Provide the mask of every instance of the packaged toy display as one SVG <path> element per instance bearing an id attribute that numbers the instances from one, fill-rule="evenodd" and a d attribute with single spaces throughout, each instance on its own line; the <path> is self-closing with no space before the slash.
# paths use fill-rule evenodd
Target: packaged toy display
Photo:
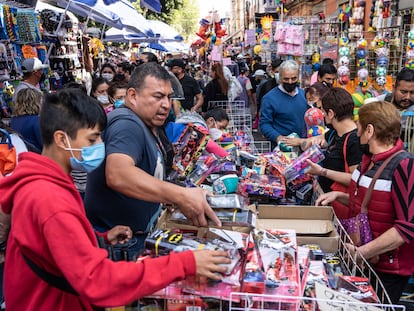
<path id="1" fill-rule="evenodd" d="M 306 173 L 310 168 L 310 167 L 306 160 L 310 160 L 315 163 L 317 163 L 321 161 L 325 158 L 323 152 L 317 144 L 313 145 L 299 156 L 297 159 L 293 160 L 291 164 L 284 170 L 284 174 L 286 179 L 286 182 L 290 182 L 299 176 Z"/>

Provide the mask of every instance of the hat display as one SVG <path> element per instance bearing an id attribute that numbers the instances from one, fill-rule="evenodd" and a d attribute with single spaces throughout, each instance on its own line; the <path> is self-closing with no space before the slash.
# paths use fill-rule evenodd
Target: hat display
<path id="1" fill-rule="evenodd" d="M 168 67 L 174 67 L 176 66 L 181 68 L 184 69 L 186 65 L 184 61 L 181 59 L 173 59 L 171 60 L 167 63 Z"/>
<path id="2" fill-rule="evenodd" d="M 266 74 L 264 70 L 260 69 L 258 69 L 258 71 L 257 69 L 253 75 L 252 75 L 253 77 L 260 76 L 265 76 L 265 74 Z"/>
<path id="3" fill-rule="evenodd" d="M 25 59 L 22 63 L 22 71 L 23 73 L 27 73 L 36 71 L 47 68 L 50 66 L 46 64 L 42 64 L 42 63 L 39 59 L 35 57 L 36 58 L 29 58 Z"/>

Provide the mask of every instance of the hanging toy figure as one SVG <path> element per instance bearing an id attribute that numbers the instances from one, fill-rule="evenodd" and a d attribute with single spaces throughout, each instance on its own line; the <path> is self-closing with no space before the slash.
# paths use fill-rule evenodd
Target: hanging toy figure
<path id="1" fill-rule="evenodd" d="M 367 47 L 367 42 L 364 37 L 361 36 L 359 40 L 357 42 L 357 53 L 356 51 L 357 64 L 358 72 L 357 70 L 358 81 L 358 85 L 362 88 L 366 88 L 368 85 L 368 72 L 366 59 L 367 53 L 366 49 Z"/>

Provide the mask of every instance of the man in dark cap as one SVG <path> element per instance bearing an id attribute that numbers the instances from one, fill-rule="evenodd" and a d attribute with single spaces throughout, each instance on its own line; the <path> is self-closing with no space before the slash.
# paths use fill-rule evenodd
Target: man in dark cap
<path id="1" fill-rule="evenodd" d="M 196 111 L 202 107 L 203 103 L 203 97 L 198 82 L 187 74 L 185 72 L 186 63 L 181 59 L 173 59 L 167 64 L 171 68 L 171 72 L 177 77 L 181 84 L 184 92 L 184 98 L 181 102 L 181 105 L 184 110 Z"/>

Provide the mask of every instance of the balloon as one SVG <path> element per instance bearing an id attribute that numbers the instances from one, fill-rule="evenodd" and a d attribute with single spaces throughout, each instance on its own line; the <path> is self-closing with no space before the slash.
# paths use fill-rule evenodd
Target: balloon
<path id="1" fill-rule="evenodd" d="M 385 67 L 377 67 L 376 71 L 376 75 L 379 76 L 386 76 L 387 71 Z"/>
<path id="2" fill-rule="evenodd" d="M 351 94 L 351 95 L 354 102 L 354 106 L 359 108 L 360 107 L 363 105 L 365 98 L 363 94 L 361 93 L 355 93 Z"/>
<path id="3" fill-rule="evenodd" d="M 362 49 L 361 49 L 357 51 L 356 56 L 357 58 L 362 59 L 360 58 L 365 58 L 366 56 L 366 51 Z"/>
<path id="4" fill-rule="evenodd" d="M 349 42 L 349 39 L 346 37 L 342 37 L 341 39 L 340 37 L 339 45 L 342 46 L 347 46 Z"/>
<path id="5" fill-rule="evenodd" d="M 339 59 L 339 63 L 337 63 L 341 66 L 348 66 L 350 61 L 349 62 L 349 58 L 346 56 L 344 56 Z"/>
<path id="6" fill-rule="evenodd" d="M 341 57 L 344 56 L 348 56 L 349 54 L 349 48 L 344 46 L 343 46 L 341 47 L 340 47 L 338 52 Z"/>
<path id="7" fill-rule="evenodd" d="M 407 36 L 409 40 L 414 40 L 414 29 L 412 29 L 409 31 Z"/>
<path id="8" fill-rule="evenodd" d="M 341 85 L 345 85 L 348 84 L 349 80 L 349 77 L 346 75 L 342 76 L 340 76 L 338 80 Z"/>
<path id="9" fill-rule="evenodd" d="M 368 70 L 365 68 L 361 68 L 363 69 L 359 69 L 357 73 L 358 77 L 361 79 L 366 79 L 368 76 Z"/>
<path id="10" fill-rule="evenodd" d="M 357 41 L 357 45 L 359 49 L 365 49 L 367 46 L 367 41 L 363 38 L 362 38 Z"/>
<path id="11" fill-rule="evenodd" d="M 379 66 L 386 67 L 388 64 L 388 59 L 385 57 L 378 57 L 377 60 L 377 65 Z"/>
<path id="12" fill-rule="evenodd" d="M 261 50 L 261 46 L 259 45 L 255 45 L 253 49 L 253 50 L 256 55 L 260 54 Z"/>
<path id="13" fill-rule="evenodd" d="M 339 66 L 337 70 L 338 76 L 345 76 L 349 75 L 350 70 L 349 69 L 347 66 Z"/>
<path id="14" fill-rule="evenodd" d="M 386 83 L 386 77 L 384 76 L 380 76 L 376 78 L 376 83 L 380 86 L 384 86 Z"/>

